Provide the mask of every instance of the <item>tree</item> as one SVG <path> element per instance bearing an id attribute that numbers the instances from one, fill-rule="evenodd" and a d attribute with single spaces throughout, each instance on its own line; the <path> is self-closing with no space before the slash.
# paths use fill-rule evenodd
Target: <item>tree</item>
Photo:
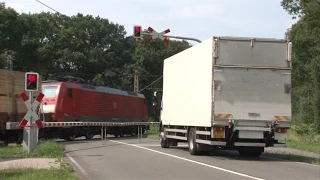
<path id="1" fill-rule="evenodd" d="M 14 70 L 25 71 L 34 71 L 38 72 L 43 76 L 44 80 L 56 78 L 60 76 L 71 76 L 80 78 L 91 84 L 100 85 L 131 91 L 133 91 L 134 70 L 139 70 L 140 89 L 162 76 L 163 64 L 164 59 L 190 47 L 186 41 L 170 41 L 168 45 L 159 40 L 147 41 L 145 37 L 142 41 L 137 41 L 131 36 L 127 36 L 123 26 L 104 18 L 87 15 L 79 14 L 69 17 L 64 15 L 48 13 L 28 14 L 19 14 L 12 9 L 6 8 L 4 3 L 1 3 L 0 10 L 0 68 L 4 67 L 6 60 L 6 56 L 1 52 L 7 49 L 16 50 L 14 66 Z M 151 102 L 152 89 L 146 89 L 142 92 L 146 97 L 150 108 Z M 162 81 L 160 80 L 154 85 L 158 88 L 162 88 Z"/>
<path id="2" fill-rule="evenodd" d="M 281 4 L 285 10 L 295 17 L 297 16 L 301 18 L 297 23 L 293 25 L 287 33 L 289 40 L 293 42 L 293 71 L 292 75 L 293 95 L 293 114 L 296 118 L 295 121 L 311 124 L 315 124 L 314 129 L 320 134 L 320 72 L 319 74 L 320 65 L 320 7 L 315 0 L 283 0 Z"/>

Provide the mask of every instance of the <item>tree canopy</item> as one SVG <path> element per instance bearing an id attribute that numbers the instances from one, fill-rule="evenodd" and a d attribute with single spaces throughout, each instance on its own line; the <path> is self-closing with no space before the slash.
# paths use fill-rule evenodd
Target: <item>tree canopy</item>
<path id="1" fill-rule="evenodd" d="M 293 70 L 292 74 L 293 100 L 292 99 L 293 107 L 293 112 L 294 122 L 303 124 L 309 127 L 308 129 L 303 128 L 301 131 L 309 131 L 320 133 L 320 3 L 316 0 L 283 0 L 281 4 L 285 10 L 293 16 L 293 18 L 299 17 L 298 22 L 291 27 L 286 34 L 288 38 L 293 44 Z"/>
<path id="2" fill-rule="evenodd" d="M 132 36 L 127 34 L 123 26 L 112 22 L 106 18 L 96 17 L 79 13 L 71 17 L 59 14 L 46 13 L 30 14 L 19 14 L 13 9 L 6 7 L 5 3 L 0 3 L 0 68 L 7 67 L 8 50 L 14 51 L 13 60 L 13 70 L 24 71 L 35 71 L 40 73 L 44 79 L 50 79 L 54 77 L 65 76 L 71 76 L 80 78 L 91 84 L 108 86 L 125 90 L 133 91 L 134 71 L 139 70 L 139 83 L 140 89 L 162 76 L 163 64 L 163 60 L 190 47 L 189 43 L 185 41 L 172 41 L 167 45 L 160 40 L 155 40 L 148 42 L 145 38 L 141 40 L 136 40 Z M 149 105 L 151 104 L 152 89 L 146 89 L 142 92 L 147 97 Z M 154 84 L 152 88 L 161 88 L 163 83 L 159 82 Z"/>

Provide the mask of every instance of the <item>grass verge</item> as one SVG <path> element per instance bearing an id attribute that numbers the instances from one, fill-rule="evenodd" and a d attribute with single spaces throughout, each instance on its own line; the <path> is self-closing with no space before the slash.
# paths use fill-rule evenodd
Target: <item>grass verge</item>
<path id="1" fill-rule="evenodd" d="M 0 179 L 13 180 L 18 180 L 16 179 L 23 180 L 28 180 L 33 179 L 38 180 L 42 179 L 59 180 L 74 180 L 78 179 L 71 173 L 73 173 L 72 170 L 64 169 L 55 170 L 37 169 L 14 169 L 16 170 L 10 169 L 12 170 L 8 170 L 0 171 Z"/>
<path id="2" fill-rule="evenodd" d="M 158 133 L 159 129 L 159 124 L 150 124 L 147 137 L 151 139 L 159 139 L 159 131 Z"/>
<path id="3" fill-rule="evenodd" d="M 21 145 L 10 146 L 6 147 L 0 147 L 0 158 L 54 158 L 60 161 L 61 169 L 18 169 L 0 170 L 0 180 L 4 179 L 13 180 L 17 179 L 21 180 L 34 179 L 42 179 L 59 180 L 63 179 L 64 180 L 75 180 L 77 179 L 71 167 L 62 160 L 64 156 L 64 144 L 53 141 L 44 141 L 39 143 L 35 149 L 29 154 L 28 152 L 23 149 Z"/>
<path id="4" fill-rule="evenodd" d="M 282 141 L 282 143 L 286 143 L 288 148 L 298 149 L 304 151 L 312 152 L 316 153 L 320 153 L 320 135 L 311 135 L 307 134 L 303 135 L 299 135 L 292 130 L 289 130 L 288 135 L 288 140 Z"/>
<path id="5" fill-rule="evenodd" d="M 286 160 L 294 161 L 298 162 L 302 162 L 311 164 L 320 165 L 320 159 L 306 157 L 302 156 L 287 154 L 283 154 L 267 153 L 262 154 L 267 157 L 276 158 Z"/>
<path id="6" fill-rule="evenodd" d="M 64 154 L 64 144 L 55 142 L 56 141 L 44 141 L 39 143 L 35 149 L 30 153 L 23 149 L 21 145 L 2 147 L 0 149 L 0 158 L 26 158 L 35 157 L 54 158 L 63 158 Z"/>

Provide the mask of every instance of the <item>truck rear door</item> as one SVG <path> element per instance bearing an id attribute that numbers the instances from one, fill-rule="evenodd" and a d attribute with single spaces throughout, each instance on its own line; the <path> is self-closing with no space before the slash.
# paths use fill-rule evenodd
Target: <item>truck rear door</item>
<path id="1" fill-rule="evenodd" d="M 214 58 L 215 58 L 214 67 L 214 106 L 213 110 L 214 114 L 214 121 L 233 119 L 248 121 L 263 122 L 271 120 L 278 120 L 284 122 L 291 122 L 291 77 L 290 53 L 290 44 L 283 40 L 269 39 L 244 39 L 228 37 L 223 37 L 216 40 Z"/>

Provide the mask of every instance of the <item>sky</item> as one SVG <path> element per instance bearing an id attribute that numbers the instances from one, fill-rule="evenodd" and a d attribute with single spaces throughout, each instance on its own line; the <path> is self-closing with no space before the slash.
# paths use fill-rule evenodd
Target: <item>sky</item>
<path id="1" fill-rule="evenodd" d="M 159 32 L 170 29 L 168 35 L 188 37 L 204 40 L 208 39 L 213 36 L 240 36 L 251 37 L 274 38 L 283 38 L 286 31 L 295 22 L 287 12 L 280 5 L 281 0 L 148 0 L 55 0 L 38 0 L 63 14 L 70 16 L 80 13 L 106 18 L 113 22 L 124 26 L 128 36 L 133 34 L 133 25 L 141 25 L 143 29 L 147 29 L 149 26 Z M 7 6 L 13 8 L 18 12 L 30 13 L 55 12 L 35 0 L 0 0 L 1 2 L 5 2 Z M 190 43 L 194 44 L 198 42 L 189 41 Z"/>

